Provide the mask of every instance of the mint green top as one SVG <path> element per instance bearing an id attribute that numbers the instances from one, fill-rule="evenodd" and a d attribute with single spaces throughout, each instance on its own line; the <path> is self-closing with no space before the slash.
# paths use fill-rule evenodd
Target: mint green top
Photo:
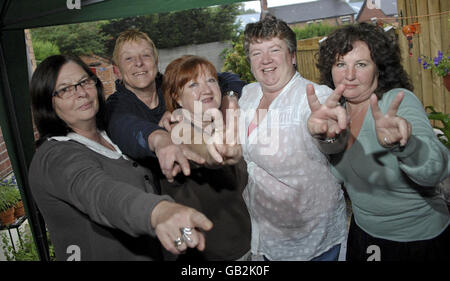
<path id="1" fill-rule="evenodd" d="M 374 121 L 370 106 L 367 112 L 361 129 L 356 141 L 347 151 L 331 156 L 332 172 L 339 180 L 343 182 L 352 202 L 352 208 L 356 224 L 369 234 L 376 237 L 400 242 L 430 239 L 436 237 L 449 225 L 450 219 L 449 211 L 443 199 L 435 195 L 429 195 L 437 184 L 449 175 L 449 151 L 436 137 L 427 117 L 423 106 L 413 93 L 405 89 L 393 89 L 386 93 L 378 103 L 381 111 L 385 113 L 398 92 L 403 90 L 405 94 L 404 98 L 396 114 L 409 121 L 412 127 L 412 134 L 407 144 L 403 149 L 399 148 L 389 149 L 383 148 L 378 142 L 376 134 Z"/>

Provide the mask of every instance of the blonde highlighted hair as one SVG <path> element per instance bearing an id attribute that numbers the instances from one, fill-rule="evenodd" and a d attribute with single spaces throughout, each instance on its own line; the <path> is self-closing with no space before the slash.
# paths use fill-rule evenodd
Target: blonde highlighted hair
<path id="1" fill-rule="evenodd" d="M 154 43 L 149 37 L 147 34 L 138 30 L 128 30 L 119 34 L 118 38 L 116 40 L 114 48 L 112 60 L 115 65 L 118 65 L 119 61 L 119 55 L 123 45 L 128 42 L 138 42 L 138 41 L 142 40 L 148 43 L 152 49 L 155 58 L 156 64 L 158 61 L 158 53 L 156 47 Z"/>

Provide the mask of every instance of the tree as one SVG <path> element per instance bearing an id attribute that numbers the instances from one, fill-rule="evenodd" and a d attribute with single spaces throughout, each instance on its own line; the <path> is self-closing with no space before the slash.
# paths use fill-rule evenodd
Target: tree
<path id="1" fill-rule="evenodd" d="M 32 43 L 36 61 L 37 63 L 38 64 L 48 57 L 48 56 L 60 54 L 60 53 L 59 49 L 57 45 L 48 41 L 33 40 L 33 43 Z"/>
<path id="2" fill-rule="evenodd" d="M 107 36 L 101 33 L 101 26 L 109 22 L 107 21 L 100 21 L 96 22 L 91 22 L 76 24 L 46 27 L 34 29 L 31 30 L 32 40 L 44 41 L 51 42 L 57 46 L 62 54 L 84 55 L 95 54 L 101 56 L 105 54 L 105 42 L 108 38 Z"/>
<path id="3" fill-rule="evenodd" d="M 129 29 L 137 29 L 148 34 L 158 48 L 171 48 L 184 45 L 205 43 L 218 41 L 229 40 L 232 38 L 235 28 L 235 18 L 239 11 L 239 4 L 228 5 L 188 10 L 161 14 L 113 20 L 108 24 L 102 26 L 102 32 L 112 39 L 106 42 L 107 53 L 111 56 L 117 36 L 122 32 Z"/>
<path id="4" fill-rule="evenodd" d="M 251 68 L 246 56 L 243 45 L 243 32 L 239 37 L 235 38 L 232 42 L 232 49 L 225 49 L 223 53 L 224 57 L 224 66 L 221 71 L 230 71 L 239 75 L 241 79 L 249 83 L 256 81 L 256 80 L 251 72 Z"/>
<path id="5" fill-rule="evenodd" d="M 316 37 L 321 36 L 326 36 L 338 27 L 336 26 L 331 26 L 327 24 L 317 23 L 319 24 L 312 24 L 302 28 L 298 28 L 294 27 L 293 30 L 294 31 L 296 35 L 296 39 L 298 40 Z"/>

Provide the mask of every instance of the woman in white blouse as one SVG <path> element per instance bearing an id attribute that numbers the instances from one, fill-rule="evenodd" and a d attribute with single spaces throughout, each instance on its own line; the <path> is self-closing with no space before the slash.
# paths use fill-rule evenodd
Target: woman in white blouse
<path id="1" fill-rule="evenodd" d="M 266 260 L 338 260 L 341 243 L 345 242 L 346 230 L 345 201 L 340 186 L 330 172 L 327 158 L 319 151 L 306 127 L 306 121 L 310 113 L 306 96 L 306 85 L 313 83 L 300 76 L 295 67 L 296 61 L 296 36 L 286 23 L 271 16 L 267 16 L 260 21 L 246 25 L 244 40 L 244 47 L 251 66 L 251 70 L 257 81 L 244 87 L 239 103 L 241 109 L 240 120 L 241 127 L 240 136 L 244 157 L 248 165 L 249 181 L 243 195 L 250 213 L 252 222 L 252 238 L 251 249 L 253 255 L 261 256 Z M 333 91 L 325 86 L 314 85 L 318 99 L 324 101 Z"/>

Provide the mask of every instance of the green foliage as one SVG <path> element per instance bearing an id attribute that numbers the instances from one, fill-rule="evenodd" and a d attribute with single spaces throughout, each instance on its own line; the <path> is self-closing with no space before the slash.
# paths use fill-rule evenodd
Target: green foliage
<path id="1" fill-rule="evenodd" d="M 239 15 L 247 14 L 251 14 L 258 13 L 256 10 L 252 9 L 245 9 L 245 5 L 242 3 L 240 4 L 238 4 L 238 11 Z"/>
<path id="2" fill-rule="evenodd" d="M 2 246 L 3 251 L 4 255 L 8 261 L 39 261 L 39 257 L 31 232 L 29 225 L 26 225 L 24 230 L 19 229 L 21 239 L 20 243 L 15 244 L 16 251 L 10 243 L 8 236 L 4 233 L 1 234 Z M 50 242 L 49 246 L 50 260 L 55 260 L 55 255 L 53 246 Z M 47 234 L 47 238 L 49 238 L 48 233 Z"/>
<path id="3" fill-rule="evenodd" d="M 0 212 L 3 212 L 14 206 L 16 202 L 14 201 L 14 197 L 11 192 L 11 189 L 9 188 L 1 188 L 0 191 Z"/>
<path id="4" fill-rule="evenodd" d="M 232 38 L 234 31 L 236 27 L 234 23 L 236 15 L 239 13 L 239 4 L 228 5 L 188 10 L 168 13 L 154 14 L 145 16 L 113 20 L 108 24 L 102 25 L 102 31 L 110 40 L 106 41 L 107 54 L 111 56 L 114 48 L 115 40 L 120 33 L 126 30 L 133 29 L 137 29 L 148 34 L 154 42 L 158 49 L 170 48 L 192 44 L 197 44 L 228 40 Z"/>
<path id="5" fill-rule="evenodd" d="M 317 24 L 312 24 L 305 27 L 301 28 L 294 27 L 293 30 L 294 31 L 296 35 L 296 39 L 298 40 L 316 37 L 321 36 L 326 36 L 339 27 L 335 26 L 331 26 L 325 23 L 319 23 Z"/>
<path id="6" fill-rule="evenodd" d="M 431 58 L 430 58 L 424 55 L 419 56 L 418 59 L 419 64 L 421 64 L 424 69 L 429 69 L 439 76 L 443 77 L 447 76 L 450 72 L 450 54 L 448 54 L 444 55 L 439 49 L 437 55 L 438 56 Z"/>
<path id="7" fill-rule="evenodd" d="M 246 57 L 243 45 L 243 33 L 240 36 L 232 41 L 232 49 L 226 49 L 221 53 L 224 58 L 224 66 L 221 71 L 229 71 L 238 74 L 240 78 L 248 83 L 254 82 L 256 81 L 251 71 L 250 65 Z"/>
<path id="8" fill-rule="evenodd" d="M 56 26 L 44 27 L 31 30 L 32 39 L 33 41 L 50 42 L 56 45 L 62 54 L 84 55 L 95 54 L 101 56 L 105 54 L 105 43 L 108 38 L 109 37 L 101 33 L 101 27 L 109 21 L 99 21 L 97 22 L 90 22 L 75 24 Z"/>
<path id="9" fill-rule="evenodd" d="M 450 148 L 450 114 L 445 114 L 442 112 L 437 112 L 434 108 L 433 106 L 426 106 L 425 109 L 430 111 L 428 114 L 428 118 L 431 120 L 439 121 L 441 122 L 443 126 L 434 126 L 434 128 L 438 129 L 443 132 L 443 136 L 438 136 L 440 141 L 448 148 Z"/>
<path id="10" fill-rule="evenodd" d="M 111 57 L 116 38 L 123 31 L 130 29 L 138 29 L 148 34 L 158 48 L 171 48 L 184 45 L 205 43 L 219 41 L 230 40 L 236 27 L 234 23 L 236 17 L 239 13 L 240 4 L 233 4 L 229 5 L 218 6 L 167 13 L 155 14 L 145 16 L 106 21 L 90 22 L 66 25 L 45 27 L 32 29 L 31 33 L 37 59 L 39 61 L 55 53 L 79 55 L 95 54 L 100 56 Z M 50 42 L 58 47 L 59 52 L 53 47 L 43 42 Z M 36 41 L 41 42 L 36 47 Z M 41 49 L 36 52 L 36 48 Z"/>
<path id="11" fill-rule="evenodd" d="M 254 14 L 259 13 L 259 12 L 253 9 L 249 9 L 245 10 L 241 11 L 240 15 L 241 14 Z"/>
<path id="12" fill-rule="evenodd" d="M 33 40 L 33 48 L 37 65 L 41 62 L 46 58 L 52 55 L 54 55 L 61 54 L 57 45 L 48 41 Z"/>
<path id="13" fill-rule="evenodd" d="M 10 178 L 12 179 L 7 179 L 0 182 L 0 212 L 2 212 L 12 207 L 17 204 L 17 202 L 21 200 L 21 198 L 19 190 L 17 189 L 17 185 L 14 178 Z"/>

